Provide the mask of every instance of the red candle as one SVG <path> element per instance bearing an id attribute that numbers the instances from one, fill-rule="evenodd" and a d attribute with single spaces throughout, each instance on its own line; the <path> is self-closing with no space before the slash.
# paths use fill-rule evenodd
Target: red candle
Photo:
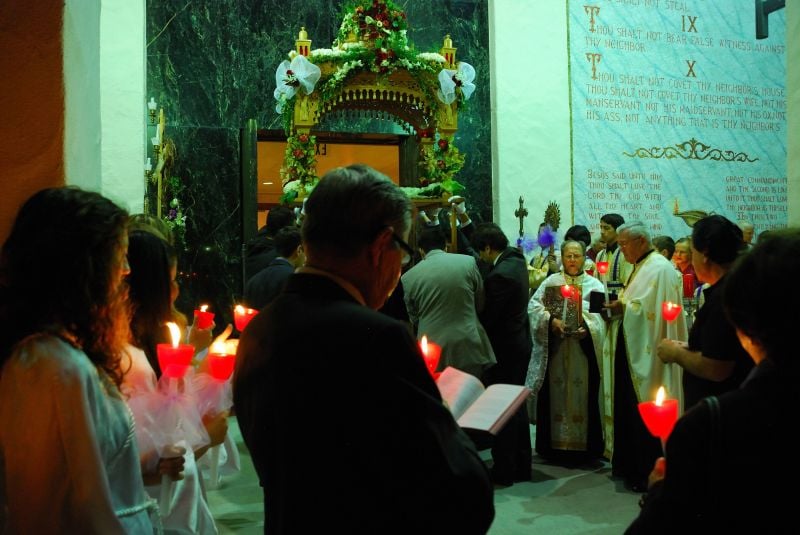
<path id="1" fill-rule="evenodd" d="M 428 342 L 427 336 L 424 334 L 419 343 L 423 358 L 428 369 L 434 379 L 438 377 L 438 373 L 436 371 L 441 355 L 441 346 L 431 342 Z"/>
<path id="2" fill-rule="evenodd" d="M 236 305 L 234 312 L 234 317 L 236 329 L 240 332 L 244 330 L 247 325 L 258 312 L 258 310 L 253 309 L 244 307 L 241 305 Z"/>
<path id="3" fill-rule="evenodd" d="M 568 306 L 568 301 L 572 298 L 573 292 L 573 287 L 569 285 L 563 285 L 560 290 L 563 298 L 562 323 L 565 323 L 567 314 Z"/>
<path id="4" fill-rule="evenodd" d="M 677 318 L 680 313 L 682 309 L 681 305 L 668 301 L 664 301 L 662 304 L 662 315 L 665 320 L 669 322 L 673 321 Z"/>
<path id="5" fill-rule="evenodd" d="M 683 285 L 683 298 L 694 298 L 694 291 L 695 287 L 694 282 L 694 277 L 691 273 L 687 273 L 682 275 Z"/>
<path id="6" fill-rule="evenodd" d="M 213 324 L 214 313 L 208 311 L 208 305 L 201 305 L 199 309 L 194 310 L 194 316 L 196 319 L 198 329 L 208 329 Z"/>
<path id="7" fill-rule="evenodd" d="M 227 352 L 226 343 L 216 343 L 212 344 L 208 356 L 209 372 L 214 378 L 220 381 L 225 381 L 231 377 L 234 369 L 235 359 L 234 355 Z"/>
<path id="8" fill-rule="evenodd" d="M 662 385 L 658 391 L 655 401 L 642 402 L 637 405 L 641 416 L 647 428 L 652 435 L 659 438 L 665 443 L 674 426 L 678 417 L 678 403 L 676 399 L 665 399 L 665 391 Z"/>
<path id="9" fill-rule="evenodd" d="M 191 364 L 192 359 L 194 355 L 194 346 L 186 344 L 180 344 L 181 335 L 179 329 L 175 323 L 170 322 L 166 324 L 170 329 L 172 340 L 171 344 L 163 343 L 157 345 L 157 356 L 162 373 L 164 375 L 171 378 L 179 378 L 183 377 Z"/>

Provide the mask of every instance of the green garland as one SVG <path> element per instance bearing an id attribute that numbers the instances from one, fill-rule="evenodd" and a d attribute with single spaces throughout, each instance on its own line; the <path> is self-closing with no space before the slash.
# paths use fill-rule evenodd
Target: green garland
<path id="1" fill-rule="evenodd" d="M 437 102 L 438 74 L 445 65 L 444 57 L 437 53 L 418 53 L 408 41 L 406 14 L 391 0 L 351 0 L 345 3 L 340 27 L 332 49 L 313 49 L 307 59 L 315 65 L 333 65 L 337 67 L 331 74 L 320 79 L 315 89 L 319 92 L 321 109 L 325 109 L 340 93 L 341 89 L 353 77 L 363 72 L 374 72 L 380 77 L 387 77 L 399 70 L 407 71 L 418 85 L 427 102 Z M 292 135 L 296 96 L 285 101 L 281 114 L 281 121 L 288 137 L 284 165 L 280 171 L 285 191 L 281 202 L 291 202 L 300 195 L 307 195 L 316 183 L 315 137 L 306 134 Z M 464 187 L 453 179 L 464 164 L 464 157 L 450 140 L 438 137 L 431 150 L 420 149 L 421 188 L 403 188 L 408 192 L 415 189 L 420 196 L 440 196 L 442 189 L 456 195 Z M 465 101 L 459 90 L 457 105 L 463 106 Z M 417 132 L 422 137 L 430 137 L 431 131 Z"/>
<path id="2" fill-rule="evenodd" d="M 280 170 L 284 194 L 281 198 L 281 202 L 288 203 L 292 201 L 300 195 L 304 196 L 309 194 L 318 181 L 316 173 L 316 136 L 302 133 L 288 137 L 283 166 Z"/>
<path id="3" fill-rule="evenodd" d="M 421 158 L 419 163 L 421 174 L 420 183 L 423 187 L 435 183 L 447 184 L 451 187 L 446 189 L 454 194 L 458 193 L 451 188 L 462 190 L 463 186 L 454 180 L 454 176 L 460 171 L 464 164 L 464 155 L 447 139 L 438 136 L 430 149 L 421 148 Z"/>

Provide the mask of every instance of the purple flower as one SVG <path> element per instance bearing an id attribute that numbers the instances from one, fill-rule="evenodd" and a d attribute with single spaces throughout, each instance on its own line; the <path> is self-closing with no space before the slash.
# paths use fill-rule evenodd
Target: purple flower
<path id="1" fill-rule="evenodd" d="M 526 254 L 531 253 L 535 247 L 537 243 L 530 235 L 524 234 L 523 236 L 517 239 L 517 246 Z"/>
<path id="2" fill-rule="evenodd" d="M 539 234 L 537 241 L 541 248 L 548 248 L 556 243 L 556 234 L 549 225 L 542 228 Z"/>
<path id="3" fill-rule="evenodd" d="M 170 220 L 175 220 L 177 217 L 177 210 L 175 209 L 170 209 L 168 213 L 167 218 Z"/>

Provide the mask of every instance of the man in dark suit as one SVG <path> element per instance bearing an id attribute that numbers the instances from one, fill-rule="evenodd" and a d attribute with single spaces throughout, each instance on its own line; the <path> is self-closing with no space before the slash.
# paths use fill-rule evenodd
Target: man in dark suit
<path id="1" fill-rule="evenodd" d="M 532 351 L 532 341 L 527 310 L 529 291 L 527 261 L 519 249 L 509 246 L 508 239 L 496 223 L 482 223 L 477 225 L 469 239 L 483 261 L 492 267 L 484 279 L 485 303 L 480 319 L 488 335 L 495 353 L 497 364 L 486 371 L 485 378 L 487 384 L 501 383 L 523 385 Z M 531 479 L 532 446 L 526 405 L 523 406 L 495 438 L 492 448 L 493 465 L 492 470 L 492 479 L 496 484 L 504 486 L 512 485 L 516 481 L 525 481 Z"/>
<path id="2" fill-rule="evenodd" d="M 472 442 L 456 424 L 426 368 L 416 342 L 402 323 L 378 312 L 399 280 L 402 263 L 413 253 L 407 243 L 412 206 L 405 193 L 384 176 L 365 165 L 333 169 L 322 178 L 307 200 L 302 232 L 307 264 L 289 277 L 283 292 L 251 321 L 241 336 L 233 382 L 234 400 L 241 431 L 264 489 L 266 533 L 432 533 L 486 533 L 494 517 L 493 494 L 488 474 Z"/>
<path id="3" fill-rule="evenodd" d="M 280 293 L 286 281 L 296 268 L 301 267 L 305 262 L 305 255 L 302 247 L 300 229 L 292 225 L 278 231 L 274 238 L 275 249 L 279 255 L 246 283 L 244 295 L 244 299 L 247 306 L 259 310 L 268 304 Z"/>
<path id="4" fill-rule="evenodd" d="M 245 253 L 245 283 L 268 265 L 278 254 L 275 248 L 274 237 L 280 229 L 294 224 L 294 213 L 288 206 L 278 205 L 269 210 L 266 220 L 266 224 L 258 231 L 257 235 L 246 244 Z"/>

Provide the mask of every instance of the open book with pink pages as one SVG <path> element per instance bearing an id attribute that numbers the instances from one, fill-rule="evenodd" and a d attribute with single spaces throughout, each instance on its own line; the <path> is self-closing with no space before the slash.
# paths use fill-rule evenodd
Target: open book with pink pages
<path id="1" fill-rule="evenodd" d="M 486 387 L 474 376 L 452 367 L 446 367 L 437 379 L 437 385 L 442 396 L 460 427 L 466 431 L 485 432 L 495 436 L 532 393 L 526 386 L 506 384 L 496 384 Z"/>

